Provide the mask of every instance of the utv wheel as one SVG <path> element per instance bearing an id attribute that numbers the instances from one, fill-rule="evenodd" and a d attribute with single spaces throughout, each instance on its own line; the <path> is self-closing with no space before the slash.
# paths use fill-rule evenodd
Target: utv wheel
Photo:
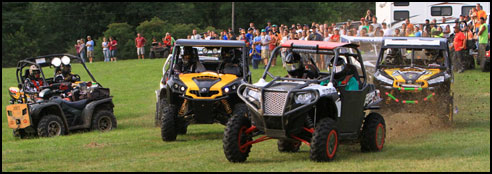
<path id="1" fill-rule="evenodd" d="M 162 112 L 162 117 L 161 132 L 161 136 L 163 141 L 175 141 L 177 136 L 177 134 L 175 118 L 177 115 L 177 109 L 176 105 L 171 104 L 167 106 L 169 107 L 164 108 Z"/>
<path id="2" fill-rule="evenodd" d="M 243 148 L 239 148 L 248 141 L 252 141 L 252 137 L 251 134 L 248 135 L 244 133 L 247 129 L 251 127 L 251 121 L 247 117 L 235 115 L 228 122 L 225 129 L 223 140 L 223 147 L 226 158 L 231 162 L 245 162 L 249 154 L 252 145 L 247 146 Z"/>
<path id="3" fill-rule="evenodd" d="M 300 148 L 301 144 L 301 142 L 300 141 L 296 141 L 288 140 L 279 139 L 277 142 L 279 152 L 298 152 Z"/>
<path id="4" fill-rule="evenodd" d="M 163 98 L 159 100 L 160 101 L 156 103 L 156 113 L 154 123 L 156 127 L 160 127 L 162 122 L 162 114 L 163 116 L 162 112 L 167 106 L 168 108 L 168 104 L 166 99 L 164 98 Z"/>
<path id="5" fill-rule="evenodd" d="M 53 115 L 46 115 L 42 117 L 38 124 L 37 129 L 38 135 L 41 137 L 50 137 L 62 135 L 66 132 L 65 124 L 64 126 L 62 119 L 59 116 Z"/>
<path id="6" fill-rule="evenodd" d="M 236 116 L 234 115 L 240 116 L 249 117 L 249 111 L 246 105 L 247 104 L 241 103 L 237 103 L 239 104 L 235 104 L 232 112 L 232 116 Z"/>
<path id="7" fill-rule="evenodd" d="M 339 138 L 338 134 L 339 134 L 335 124 L 336 124 L 334 120 L 330 118 L 326 118 L 322 120 L 317 126 L 313 135 L 311 146 L 310 156 L 311 160 L 321 162 L 328 161 L 332 161 L 335 157 L 339 142 Z"/>
<path id="8" fill-rule="evenodd" d="M 379 114 L 377 113 L 371 113 L 365 118 L 364 123 L 362 130 L 361 151 L 364 152 L 374 152 L 381 151 L 385 142 L 386 129 L 385 122 L 384 118 Z"/>
<path id="9" fill-rule="evenodd" d="M 109 131 L 116 128 L 117 127 L 117 123 L 116 119 L 114 115 L 111 111 L 105 110 L 96 110 L 92 120 L 92 127 L 91 125 L 92 130 L 98 130 L 103 132 L 108 131 Z"/>

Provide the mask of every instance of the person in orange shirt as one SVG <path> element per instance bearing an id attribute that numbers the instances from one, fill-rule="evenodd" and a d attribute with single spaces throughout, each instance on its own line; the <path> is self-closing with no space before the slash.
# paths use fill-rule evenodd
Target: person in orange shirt
<path id="1" fill-rule="evenodd" d="M 270 53 L 274 50 L 277 45 L 277 40 L 278 40 L 276 35 L 275 34 L 272 30 L 268 30 L 268 32 L 270 36 L 271 40 L 268 46 L 270 47 L 268 48 L 270 52 Z M 275 56 L 272 60 L 271 66 L 274 67 L 276 64 L 276 58 Z"/>
<path id="2" fill-rule="evenodd" d="M 479 20 L 482 16 L 486 21 L 487 19 L 487 15 L 485 11 L 481 9 L 481 7 L 479 3 L 478 2 L 476 6 L 477 12 L 477 17 Z"/>
<path id="3" fill-rule="evenodd" d="M 410 23 L 410 21 L 408 17 L 405 22 L 406 23 L 406 27 L 410 29 L 410 31 L 413 31 L 414 29 L 414 25 Z"/>

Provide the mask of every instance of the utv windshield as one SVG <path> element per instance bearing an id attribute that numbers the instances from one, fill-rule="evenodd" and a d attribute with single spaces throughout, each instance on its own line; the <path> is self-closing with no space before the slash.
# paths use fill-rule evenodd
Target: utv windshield
<path id="1" fill-rule="evenodd" d="M 442 49 L 430 49 L 408 48 L 383 48 L 381 51 L 381 55 L 379 63 L 379 66 L 389 68 L 413 67 L 428 68 L 445 68 L 445 57 L 446 51 Z"/>

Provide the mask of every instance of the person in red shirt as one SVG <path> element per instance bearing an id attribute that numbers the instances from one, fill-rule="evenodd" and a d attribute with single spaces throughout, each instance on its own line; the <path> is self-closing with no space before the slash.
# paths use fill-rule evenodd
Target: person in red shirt
<path id="1" fill-rule="evenodd" d="M 464 67 L 464 53 L 465 43 L 467 42 L 464 42 L 466 39 L 465 35 L 461 31 L 458 25 L 455 28 L 455 35 L 453 43 L 455 55 L 456 68 L 454 69 L 457 69 L 458 73 L 460 73 L 464 72 L 465 68 Z"/>
<path id="2" fill-rule="evenodd" d="M 340 42 L 340 38 L 339 29 L 337 28 L 335 28 L 334 33 L 330 38 L 330 41 L 333 42 Z"/>
<path id="3" fill-rule="evenodd" d="M 144 46 L 146 42 L 146 39 L 143 37 L 142 37 L 140 33 L 138 33 L 136 38 L 135 39 L 135 43 L 137 50 L 137 54 L 139 60 L 140 58 L 140 54 L 143 60 L 144 58 Z"/>
<path id="4" fill-rule="evenodd" d="M 109 37 L 109 43 L 110 57 L 111 57 L 110 61 L 113 62 L 113 61 L 116 62 L 117 56 L 116 58 L 117 50 L 117 42 L 114 38 L 113 40 L 113 37 Z"/>

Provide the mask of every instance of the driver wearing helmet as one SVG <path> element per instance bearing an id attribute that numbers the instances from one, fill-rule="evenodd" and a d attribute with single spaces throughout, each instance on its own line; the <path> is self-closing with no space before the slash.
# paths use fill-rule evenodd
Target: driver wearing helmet
<path id="1" fill-rule="evenodd" d="M 357 80 L 355 77 L 356 72 L 357 74 L 357 70 L 354 65 L 345 63 L 345 60 L 339 57 L 338 56 L 336 66 L 334 67 L 336 72 L 334 76 L 335 80 L 339 83 L 336 84 L 339 86 L 345 86 L 345 90 L 348 91 L 358 90 L 359 89 L 359 85 Z M 333 66 L 333 59 L 332 58 L 331 63 Z"/>
<path id="2" fill-rule="evenodd" d="M 174 69 L 176 73 L 194 73 L 194 72 L 198 73 L 204 71 L 205 71 L 205 69 L 203 65 L 199 62 L 198 57 L 197 55 L 193 53 L 193 48 L 188 46 L 187 45 L 184 49 L 182 59 L 179 59 L 177 64 Z"/>
<path id="3" fill-rule="evenodd" d="M 66 65 L 62 64 L 60 68 L 61 71 L 57 72 L 58 73 L 55 76 L 54 81 L 55 83 L 70 82 L 74 83 L 72 82 L 80 81 L 80 79 L 75 75 L 71 73 L 71 65 L 69 64 Z"/>
<path id="4" fill-rule="evenodd" d="M 288 54 L 285 59 L 287 72 L 288 72 L 288 76 L 292 78 L 307 78 L 312 79 L 316 78 L 316 73 L 310 70 L 306 70 L 306 68 L 303 62 L 301 57 L 298 53 L 292 52 Z"/>
<path id="5" fill-rule="evenodd" d="M 29 74 L 27 78 L 26 78 L 24 82 L 25 86 L 25 91 L 28 92 L 38 92 L 40 91 L 40 87 L 45 85 L 44 84 L 43 80 L 41 77 L 39 68 L 35 65 L 31 65 L 29 69 Z"/>
<path id="6" fill-rule="evenodd" d="M 238 50 L 234 50 L 234 48 L 223 47 L 221 52 L 221 56 L 223 60 L 222 67 L 223 68 L 219 70 L 219 72 L 227 74 L 234 74 L 237 76 L 241 76 L 242 73 L 240 69 L 239 62 L 241 56 L 241 52 Z"/>

